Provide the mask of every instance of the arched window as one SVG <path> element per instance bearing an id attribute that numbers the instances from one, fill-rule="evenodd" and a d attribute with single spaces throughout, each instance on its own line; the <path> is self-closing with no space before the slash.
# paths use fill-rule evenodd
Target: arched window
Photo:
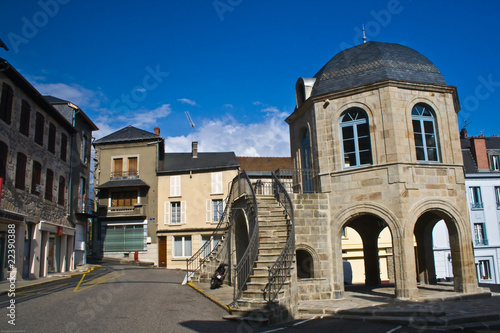
<path id="1" fill-rule="evenodd" d="M 344 168 L 363 166 L 372 164 L 372 158 L 369 127 L 367 114 L 360 108 L 352 108 L 343 113 L 340 119 L 341 137 L 343 145 Z"/>
<path id="2" fill-rule="evenodd" d="M 437 142 L 437 134 L 433 110 L 428 105 L 422 104 L 416 104 L 412 110 L 412 119 L 416 151 L 417 161 L 434 162 L 439 162 L 439 158 Z"/>
<path id="3" fill-rule="evenodd" d="M 296 252 L 297 270 L 297 276 L 299 279 L 308 278 L 313 278 L 314 276 L 314 264 L 312 255 L 306 250 L 297 250 Z"/>

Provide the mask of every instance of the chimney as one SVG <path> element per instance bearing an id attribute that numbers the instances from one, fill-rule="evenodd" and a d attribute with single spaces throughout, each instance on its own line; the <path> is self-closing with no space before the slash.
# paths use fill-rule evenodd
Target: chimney
<path id="1" fill-rule="evenodd" d="M 473 137 L 471 140 L 471 150 L 476 161 L 477 165 L 479 171 L 489 171 L 489 166 L 487 153 L 486 148 L 486 141 L 484 136 L 480 137 Z"/>
<path id="2" fill-rule="evenodd" d="M 462 139 L 466 139 L 467 137 L 467 131 L 465 127 L 460 131 L 460 138 Z"/>
<path id="3" fill-rule="evenodd" d="M 159 127 L 155 127 L 154 130 L 154 134 L 158 136 L 160 135 L 160 128 Z"/>
<path id="4" fill-rule="evenodd" d="M 192 143 L 192 158 L 197 158 L 198 152 L 198 142 L 194 141 Z"/>

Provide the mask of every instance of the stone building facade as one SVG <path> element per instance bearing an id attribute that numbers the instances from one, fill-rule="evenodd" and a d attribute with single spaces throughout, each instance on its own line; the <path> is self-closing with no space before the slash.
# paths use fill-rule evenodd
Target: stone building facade
<path id="1" fill-rule="evenodd" d="M 30 83 L 5 60 L 0 59 L 0 120 L 0 170 L 2 181 L 2 188 L 0 208 L 0 279 L 17 274 L 17 278 L 38 278 L 53 272 L 64 272 L 74 269 L 74 247 L 75 227 L 67 218 L 69 210 L 70 165 L 71 153 L 70 140 L 76 131 L 70 123 L 46 101 Z M 15 230 L 15 248 L 9 245 L 13 244 L 13 230 Z M 16 263 L 10 268 L 13 259 Z"/>
<path id="2" fill-rule="evenodd" d="M 297 169 L 317 169 L 315 194 L 294 194 L 297 224 L 296 237 L 297 249 L 306 249 L 314 260 L 315 282 L 322 298 L 341 297 L 344 291 L 343 267 L 341 241 L 343 228 L 347 226 L 356 230 L 362 238 L 365 270 L 365 284 L 380 285 L 379 251 L 377 245 L 379 233 L 387 226 L 391 232 L 395 290 L 397 298 L 411 298 L 416 295 L 417 283 L 431 284 L 436 282 L 432 248 L 432 227 L 441 219 L 445 220 L 449 231 L 456 291 L 468 293 L 477 291 L 471 232 L 469 227 L 464 175 L 456 113 L 460 110 L 456 88 L 448 85 L 434 64 L 415 50 L 396 44 L 369 42 L 340 52 L 334 57 L 312 78 L 298 80 L 296 86 L 297 107 L 289 117 L 292 164 Z M 301 179 L 304 188 L 311 179 Z"/>

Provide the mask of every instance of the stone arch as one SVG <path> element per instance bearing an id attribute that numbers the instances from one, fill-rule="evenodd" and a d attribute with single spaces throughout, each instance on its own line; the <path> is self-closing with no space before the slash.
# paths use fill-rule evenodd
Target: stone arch
<path id="1" fill-rule="evenodd" d="M 335 216 L 333 220 L 332 230 L 334 266 L 334 289 L 344 291 L 342 247 L 340 240 L 344 226 L 349 226 L 354 228 L 360 235 L 363 241 L 363 247 L 365 271 L 366 276 L 364 281 L 368 285 L 376 285 L 380 284 L 380 275 L 378 251 L 378 234 L 387 226 L 391 234 L 394 260 L 394 269 L 395 273 L 399 272 L 396 266 L 396 260 L 401 261 L 400 250 L 401 245 L 400 240 L 402 232 L 400 223 L 396 216 L 387 208 L 382 205 L 371 202 L 354 205 L 344 210 Z M 395 274 L 396 284 L 398 275 Z"/>
<path id="2" fill-rule="evenodd" d="M 429 284 L 437 284 L 436 279 L 432 241 L 432 230 L 438 221 L 444 220 L 448 229 L 455 291 L 460 292 L 468 292 L 477 290 L 477 280 L 475 273 L 472 244 L 472 238 L 470 228 L 462 213 L 451 203 L 440 199 L 433 199 L 429 200 L 424 200 L 414 205 L 407 216 L 415 217 L 410 220 L 406 221 L 407 229 L 413 231 L 417 244 L 415 260 L 415 265 L 417 277 L 420 283 Z"/>
<path id="3" fill-rule="evenodd" d="M 235 264 L 238 264 L 242 258 L 249 244 L 250 232 L 247 218 L 245 214 L 243 209 L 235 209 L 233 212 L 233 217 L 232 217 L 234 225 L 234 248 L 236 256 L 236 260 Z"/>
<path id="4" fill-rule="evenodd" d="M 319 276 L 320 267 L 320 261 L 319 257 L 317 253 L 311 246 L 304 244 L 296 244 L 296 256 L 297 278 L 314 278 Z M 306 252 L 308 256 L 304 256 L 300 261 L 299 252 L 300 251 Z M 308 275 L 307 277 L 303 276 Z"/>

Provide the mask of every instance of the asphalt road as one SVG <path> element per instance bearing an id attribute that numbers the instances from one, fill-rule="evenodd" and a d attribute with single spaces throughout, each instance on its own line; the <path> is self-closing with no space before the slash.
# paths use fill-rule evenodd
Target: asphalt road
<path id="1" fill-rule="evenodd" d="M 14 298 L 6 295 L 0 297 L 0 332 L 118 332 L 122 333 L 135 332 L 211 332 L 217 333 L 230 332 L 247 333 L 270 332 L 370 332 L 391 333 L 418 332 L 393 325 L 323 319 L 302 321 L 269 327 L 257 327 L 244 323 L 231 322 L 222 319 L 226 312 L 188 286 L 180 285 L 185 273 L 179 271 L 115 264 L 103 263 L 101 268 L 88 273 L 57 281 L 34 288 L 17 292 Z M 11 299 L 15 299 L 15 322 L 8 316 L 13 310 L 8 308 Z"/>

